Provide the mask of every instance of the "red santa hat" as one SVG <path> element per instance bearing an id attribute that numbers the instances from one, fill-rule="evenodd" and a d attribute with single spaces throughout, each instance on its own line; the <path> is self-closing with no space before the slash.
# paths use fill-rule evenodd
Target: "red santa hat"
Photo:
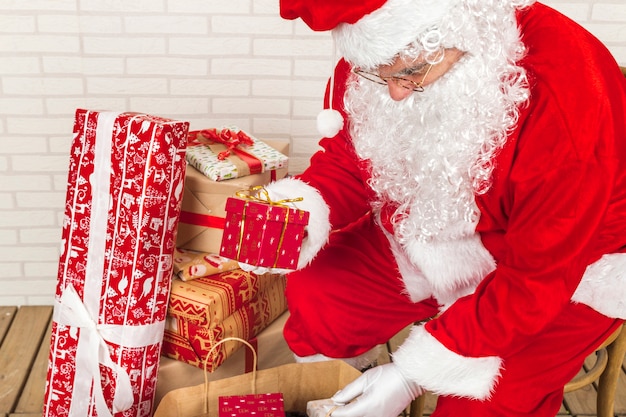
<path id="1" fill-rule="evenodd" d="M 312 29 L 316 31 L 332 30 L 338 49 L 342 56 L 355 65 L 365 68 L 372 68 L 389 62 L 400 52 L 430 28 L 437 25 L 454 4 L 458 4 L 461 0 L 291 0 L 280 0 L 280 12 L 282 17 L 288 19 L 300 18 Z"/>
<path id="2" fill-rule="evenodd" d="M 337 48 L 343 57 L 356 66 L 369 69 L 385 63 L 390 63 L 394 57 L 429 29 L 438 24 L 453 2 L 460 0 L 280 0 L 280 13 L 283 18 L 290 19 L 300 18 L 312 29 L 316 31 L 332 30 Z M 325 110 L 318 115 L 317 123 L 318 129 L 325 137 L 335 136 L 343 126 L 343 120 L 338 112 L 331 110 Z"/>

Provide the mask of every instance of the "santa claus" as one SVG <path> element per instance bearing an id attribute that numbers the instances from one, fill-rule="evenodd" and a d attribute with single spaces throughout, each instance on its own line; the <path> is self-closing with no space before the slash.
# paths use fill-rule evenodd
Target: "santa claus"
<path id="1" fill-rule="evenodd" d="M 290 19 L 300 18 L 315 30 L 331 30 L 341 58 L 327 89 L 326 107 L 337 113 L 322 117 L 323 149 L 312 157 L 310 166 L 302 175 L 273 183 L 267 188 L 272 198 L 304 197 L 300 208 L 310 211 L 311 221 L 297 271 L 288 276 L 287 296 L 291 314 L 284 331 L 287 342 L 300 361 L 343 358 L 358 367 L 368 364 L 377 353 L 371 350 L 411 323 L 417 323 L 389 364 L 374 367 L 335 396 L 334 417 L 394 417 L 425 389 L 440 394 L 434 416 L 554 417 L 561 405 L 563 386 L 578 372 L 585 357 L 621 324 L 626 314 L 626 82 L 612 56 L 597 39 L 562 14 L 531 0 L 280 0 L 281 16 Z"/>

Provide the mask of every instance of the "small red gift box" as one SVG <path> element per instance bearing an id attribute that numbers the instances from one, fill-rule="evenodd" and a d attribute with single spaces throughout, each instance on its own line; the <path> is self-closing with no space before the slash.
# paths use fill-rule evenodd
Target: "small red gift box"
<path id="1" fill-rule="evenodd" d="M 267 417 L 285 417 L 283 395 L 280 393 L 268 393 L 266 394 L 257 394 L 233 396 L 227 396 L 219 397 L 219 417 L 227 417 L 248 416 L 255 415 Z"/>
<path id="2" fill-rule="evenodd" d="M 226 219 L 220 251 L 220 255 L 251 265 L 296 270 L 302 242 L 309 217 L 308 212 L 289 207 L 280 202 L 274 202 L 266 201 L 252 197 L 248 200 L 230 197 L 226 202 Z"/>

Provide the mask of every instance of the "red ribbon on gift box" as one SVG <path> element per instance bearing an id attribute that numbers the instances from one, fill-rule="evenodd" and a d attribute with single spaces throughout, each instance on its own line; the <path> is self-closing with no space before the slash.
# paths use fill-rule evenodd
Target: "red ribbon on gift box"
<path id="1" fill-rule="evenodd" d="M 181 211 L 179 221 L 183 223 L 212 228 L 224 229 L 225 223 L 225 218 L 214 216 L 200 214 L 187 211 Z"/>
<path id="2" fill-rule="evenodd" d="M 211 129 L 205 129 L 198 131 L 189 132 L 189 146 L 202 145 L 206 145 L 207 141 L 223 145 L 227 148 L 225 151 L 219 152 L 217 156 L 218 160 L 225 160 L 232 154 L 240 158 L 250 168 L 250 174 L 257 174 L 263 172 L 263 162 L 254 155 L 244 150 L 241 146 L 251 146 L 255 143 L 250 137 L 241 130 L 237 131 L 229 129 L 224 129 L 218 130 L 213 128 Z"/>

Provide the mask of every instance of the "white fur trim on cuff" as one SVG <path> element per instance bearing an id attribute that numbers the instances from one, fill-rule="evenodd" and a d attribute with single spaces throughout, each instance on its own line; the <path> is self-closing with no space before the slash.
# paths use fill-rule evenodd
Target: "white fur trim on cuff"
<path id="1" fill-rule="evenodd" d="M 605 254 L 601 259 L 588 266 L 571 300 L 576 303 L 584 304 L 609 317 L 614 318 L 626 319 L 626 253 Z"/>
<path id="2" fill-rule="evenodd" d="M 451 351 L 444 346 L 421 326 L 415 326 L 405 341 L 393 356 L 393 361 L 401 370 L 404 375 L 435 394 L 465 397 L 481 400 L 489 398 L 499 377 L 502 361 L 499 357 L 487 357 L 479 358 L 465 357 Z"/>
<path id="3" fill-rule="evenodd" d="M 328 238 L 331 230 L 330 220 L 330 209 L 319 192 L 313 187 L 301 180 L 293 178 L 285 178 L 270 184 L 265 187 L 269 194 L 271 200 L 289 199 L 303 197 L 302 201 L 294 203 L 297 208 L 309 212 L 309 222 L 307 228 L 307 236 L 303 242 L 298 263 L 298 270 L 309 264 L 323 246 L 328 242 Z"/>

